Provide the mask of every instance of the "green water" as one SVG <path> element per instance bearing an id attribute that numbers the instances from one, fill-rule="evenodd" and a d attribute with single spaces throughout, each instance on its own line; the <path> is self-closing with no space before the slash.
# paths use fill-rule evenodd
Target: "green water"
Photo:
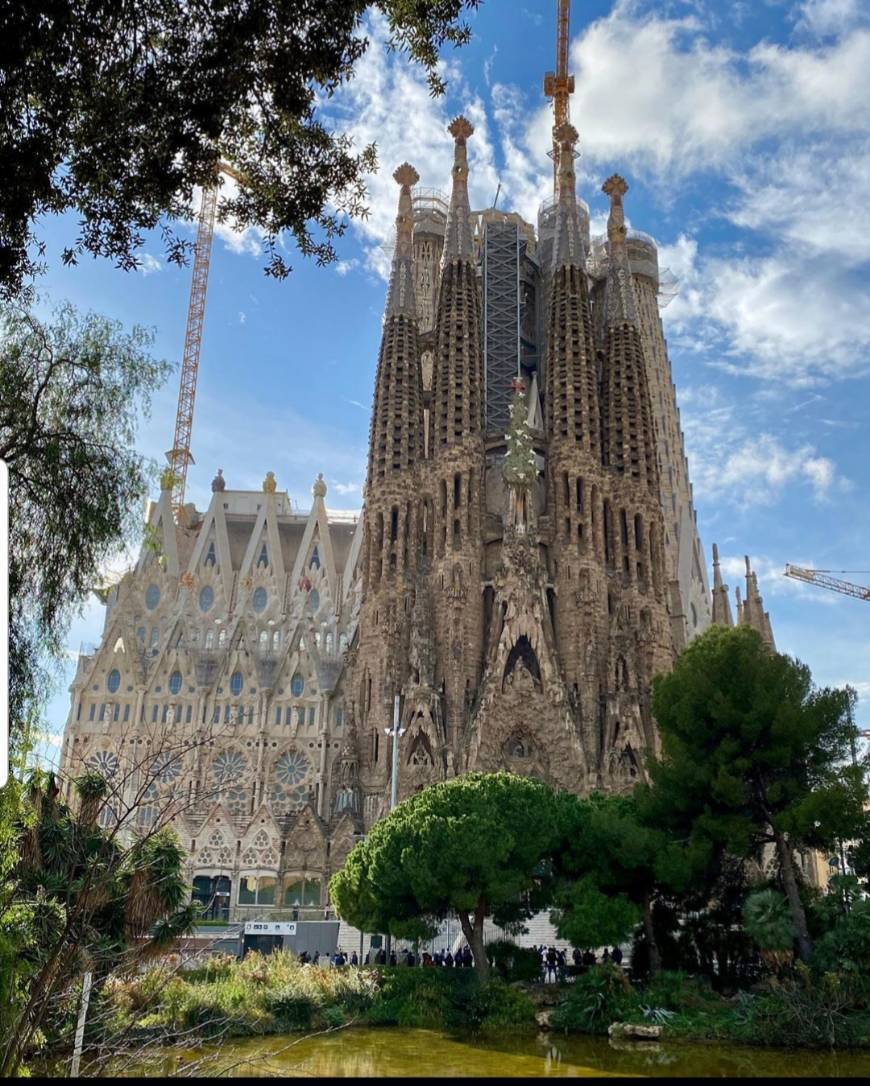
<path id="1" fill-rule="evenodd" d="M 696 1076 L 870 1077 L 870 1053 L 830 1053 L 686 1044 L 615 1044 L 605 1038 L 575 1037 L 547 1034 L 487 1038 L 449 1035 L 432 1031 L 408 1029 L 347 1029 L 310 1037 L 277 1036 L 227 1041 L 223 1044 L 184 1050 L 163 1050 L 144 1063 L 141 1052 L 117 1059 L 107 1071 L 127 1078 L 148 1075 L 176 1076 L 343 1077 L 574 1076 L 578 1077 L 602 1075 Z"/>

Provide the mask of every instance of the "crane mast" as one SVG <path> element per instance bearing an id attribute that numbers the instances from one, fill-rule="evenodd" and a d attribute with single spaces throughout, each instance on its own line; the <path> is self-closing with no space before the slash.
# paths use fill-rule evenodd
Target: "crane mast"
<path id="1" fill-rule="evenodd" d="M 809 569 L 790 564 L 786 564 L 784 575 L 793 579 L 798 580 L 860 599 L 870 601 L 870 587 L 860 585 L 837 578 L 830 575 L 832 571 Z"/>
<path id="2" fill-rule="evenodd" d="M 221 161 L 217 165 L 212 183 L 203 187 L 194 252 L 192 275 L 173 444 L 166 456 L 173 475 L 172 496 L 172 508 L 177 519 L 184 502 L 188 465 L 194 462 L 191 452 L 191 436 L 207 293 L 207 289 L 219 187 L 219 175 L 223 172 L 238 182 L 243 182 L 243 176 L 226 162 Z"/>
<path id="3" fill-rule="evenodd" d="M 557 29 L 556 70 L 546 73 L 544 80 L 544 94 L 554 100 L 554 131 L 569 121 L 569 100 L 575 84 L 573 75 L 568 75 L 568 60 L 570 29 L 570 0 L 557 0 Z M 554 176 L 554 194 L 557 194 L 558 170 L 558 147 L 554 137 L 553 148 Z"/>

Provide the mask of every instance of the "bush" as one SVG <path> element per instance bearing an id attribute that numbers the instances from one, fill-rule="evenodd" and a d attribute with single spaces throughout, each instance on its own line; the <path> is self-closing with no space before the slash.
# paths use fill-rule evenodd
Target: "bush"
<path id="1" fill-rule="evenodd" d="M 640 994 L 640 1001 L 645 1006 L 678 1012 L 704 1009 L 714 1004 L 721 1004 L 721 998 L 714 994 L 709 985 L 682 971 L 664 971 L 650 979 Z"/>
<path id="2" fill-rule="evenodd" d="M 741 994 L 729 1025 L 732 1038 L 748 1043 L 802 1047 L 849 1047 L 870 1041 L 870 1020 L 866 1014 L 856 1013 L 855 998 L 850 986 L 837 975 L 830 973 L 815 976 L 802 964 L 796 967 L 794 976 L 788 979 L 771 981 L 766 991 L 757 995 Z"/>
<path id="3" fill-rule="evenodd" d="M 382 988 L 367 1016 L 371 1024 L 433 1029 L 466 1029 L 481 1030 L 534 1025 L 535 1008 L 528 996 L 496 979 L 482 986 L 475 973 L 467 970 L 407 969 L 399 968 L 384 970 Z"/>
<path id="4" fill-rule="evenodd" d="M 541 972 L 541 960 L 539 952 L 530 948 L 520 947 L 508 940 L 499 940 L 487 945 L 487 953 L 499 977 L 508 982 L 539 980 Z"/>
<path id="5" fill-rule="evenodd" d="M 640 1004 L 637 996 L 620 968 L 612 965 L 600 965 L 589 969 L 585 974 L 578 977 L 566 1000 L 557 1007 L 551 1018 L 553 1028 L 570 1032 L 606 1034 L 611 1023 L 639 1013 Z"/>

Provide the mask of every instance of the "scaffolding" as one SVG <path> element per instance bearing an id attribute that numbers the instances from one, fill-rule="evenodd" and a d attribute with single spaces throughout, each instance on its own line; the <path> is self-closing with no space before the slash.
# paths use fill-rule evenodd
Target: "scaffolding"
<path id="1" fill-rule="evenodd" d="M 506 219 L 499 221 L 495 218 L 485 222 L 483 239 L 484 353 L 486 432 L 504 432 L 508 427 L 512 393 L 512 381 L 519 374 L 521 360 L 520 267 L 522 242 L 518 222 Z"/>

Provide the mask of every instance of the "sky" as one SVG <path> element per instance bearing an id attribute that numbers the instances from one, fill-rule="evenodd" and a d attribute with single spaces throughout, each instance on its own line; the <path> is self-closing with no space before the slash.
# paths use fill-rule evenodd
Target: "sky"
<path id="1" fill-rule="evenodd" d="M 573 0 L 570 61 L 576 81 L 570 116 L 580 135 L 577 191 L 591 206 L 593 233 L 603 232 L 606 202 L 600 184 L 614 171 L 626 176 L 628 222 L 658 239 L 660 264 L 679 279 L 679 293 L 663 312 L 702 540 L 709 564 L 711 543 L 718 542 L 726 581 L 734 588 L 751 554 L 779 649 L 806 661 L 819 685 L 852 684 L 860 693 L 859 724 L 870 728 L 870 604 L 784 578 L 784 563 L 849 572 L 843 578 L 870 585 L 870 514 L 865 496 L 870 482 L 867 429 L 870 337 L 870 0 L 712 0 Z M 472 42 L 442 56 L 447 93 L 432 100 L 421 71 L 387 49 L 385 26 L 375 18 L 367 27 L 370 45 L 353 78 L 326 106 L 329 125 L 378 146 L 379 171 L 368 179 L 370 215 L 338 241 L 339 261 L 323 269 L 290 252 L 293 274 L 283 283 L 266 278 L 259 235 L 220 224 L 215 236 L 194 423 L 187 499 L 205 509 L 215 468 L 222 467 L 229 488 L 259 488 L 268 469 L 303 511 L 309 509 L 311 482 L 323 471 L 329 509 L 359 509 L 365 469 L 369 420 L 397 192 L 391 173 L 405 159 L 418 168 L 422 186 L 449 190 L 452 143 L 445 126 L 462 111 L 477 129 L 469 142 L 471 206 L 489 207 L 500 183 L 499 207 L 535 221 L 539 203 L 551 193 L 550 109 L 540 89 L 555 50 L 555 0 L 486 0 L 471 18 Z M 51 270 L 41 283 L 43 307 L 65 299 L 118 320 L 155 329 L 155 353 L 178 364 L 182 349 L 191 271 L 166 264 L 158 236 L 146 240 L 138 272 L 124 272 L 88 258 L 75 268 L 60 268 L 59 253 L 76 231 L 74 218 L 42 222 Z M 81 644 L 99 642 L 103 608 L 91 598 L 69 630 L 67 667 L 48 712 L 54 750 L 69 708 L 67 688 Z M 172 442 L 178 375 L 158 395 L 138 434 L 138 449 L 161 463 Z"/>

